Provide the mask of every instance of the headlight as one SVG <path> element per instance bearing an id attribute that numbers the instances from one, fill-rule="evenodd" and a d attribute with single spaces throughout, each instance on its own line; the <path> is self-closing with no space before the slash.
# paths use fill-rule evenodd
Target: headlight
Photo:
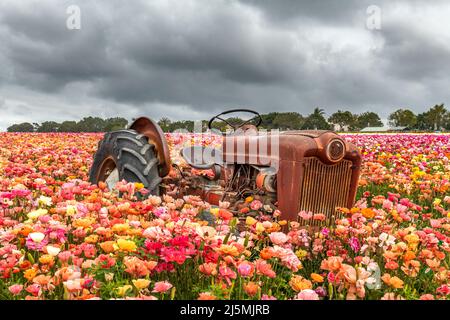
<path id="1" fill-rule="evenodd" d="M 340 160 L 344 157 L 345 151 L 345 145 L 343 141 L 339 139 L 334 139 L 329 142 L 329 143 L 326 148 L 326 155 L 329 160 L 333 162 L 336 162 Z"/>

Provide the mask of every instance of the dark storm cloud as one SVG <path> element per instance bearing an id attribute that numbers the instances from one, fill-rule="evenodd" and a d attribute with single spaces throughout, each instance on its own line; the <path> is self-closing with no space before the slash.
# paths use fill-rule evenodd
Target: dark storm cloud
<path id="1" fill-rule="evenodd" d="M 409 106 L 418 112 L 435 103 L 448 101 L 450 32 L 445 22 L 450 14 L 450 6 L 444 1 L 344 1 L 204 0 L 178 1 L 162 0 L 125 2 L 117 0 L 107 1 L 33 1 L 21 2 L 4 0 L 0 4 L 0 107 L 3 115 L 0 125 L 3 129 L 9 122 L 75 119 L 88 115 L 113 116 L 117 114 L 130 118 L 143 113 L 158 118 L 166 115 L 178 119 L 205 118 L 224 108 L 251 107 L 259 111 L 290 110 L 307 113 L 316 106 L 324 107 L 328 114 L 338 109 L 347 109 L 357 112 L 374 109 L 385 119 L 395 106 Z M 81 30 L 67 30 L 66 25 L 66 8 L 74 3 L 81 8 Z M 378 5 L 382 11 L 381 30 L 370 31 L 366 27 L 368 5 Z"/>

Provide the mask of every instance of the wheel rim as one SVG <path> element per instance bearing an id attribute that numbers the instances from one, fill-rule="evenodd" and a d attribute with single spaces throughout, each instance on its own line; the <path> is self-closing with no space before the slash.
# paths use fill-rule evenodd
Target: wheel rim
<path id="1" fill-rule="evenodd" d="M 119 172 L 117 168 L 117 166 L 114 160 L 110 157 L 106 159 L 105 159 L 100 167 L 100 168 L 97 179 L 98 182 L 105 182 L 110 190 L 113 190 L 119 180 Z"/>

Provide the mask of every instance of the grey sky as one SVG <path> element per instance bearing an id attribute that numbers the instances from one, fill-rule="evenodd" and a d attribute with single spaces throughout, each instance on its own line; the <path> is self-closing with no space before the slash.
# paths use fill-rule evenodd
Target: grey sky
<path id="1" fill-rule="evenodd" d="M 358 113 L 369 110 L 377 111 L 383 119 L 396 107 L 409 107 L 418 113 L 437 103 L 447 103 L 450 97 L 450 3 L 446 1 L 379 1 L 351 0 L 347 1 L 217 0 L 80 1 L 75 0 L 31 1 L 0 0 L 0 129 L 21 121 L 38 122 L 46 120 L 76 120 L 88 115 L 133 117 L 146 114 L 157 119 L 166 116 L 175 119 L 194 119 L 207 118 L 226 108 L 247 107 L 261 112 L 278 111 L 296 111 L 306 115 L 316 106 L 324 108 L 328 115 L 341 108 Z M 77 4 L 81 11 L 81 30 L 70 30 L 66 28 L 67 6 Z M 381 10 L 381 30 L 370 30 L 366 27 L 367 7 L 376 4 Z"/>

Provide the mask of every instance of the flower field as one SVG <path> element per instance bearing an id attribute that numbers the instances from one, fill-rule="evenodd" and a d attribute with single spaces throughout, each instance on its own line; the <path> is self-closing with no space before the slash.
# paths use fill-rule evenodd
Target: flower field
<path id="1" fill-rule="evenodd" d="M 247 211 L 258 212 L 261 219 L 247 218 L 244 230 L 236 228 L 237 220 L 223 202 L 220 208 L 213 207 L 194 196 L 177 199 L 167 196 L 151 196 L 142 202 L 136 195 L 145 191 L 139 185 L 121 183 L 116 187 L 120 193 L 107 190 L 106 185 L 95 186 L 88 183 L 88 172 L 101 134 L 22 134 L 0 133 L 0 299 L 298 299 L 302 300 L 335 299 L 446 299 L 450 298 L 450 135 L 439 134 L 363 135 L 344 135 L 360 148 L 364 159 L 356 205 L 350 210 L 343 210 L 344 216 L 335 226 L 310 233 L 294 222 L 289 223 L 287 233 L 280 230 L 288 222 L 280 220 L 278 211 L 269 214 L 259 200 L 246 198 Z M 167 134 L 172 149 L 190 142 L 210 144 L 216 141 L 203 141 L 198 137 Z M 206 210 L 217 218 L 213 227 L 197 217 Z M 314 213 L 299 212 L 300 219 L 315 219 Z"/>

